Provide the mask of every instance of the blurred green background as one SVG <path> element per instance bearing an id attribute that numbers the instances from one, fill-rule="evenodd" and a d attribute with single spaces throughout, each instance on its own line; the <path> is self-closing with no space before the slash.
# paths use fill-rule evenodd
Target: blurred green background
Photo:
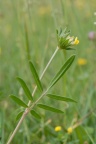
<path id="1" fill-rule="evenodd" d="M 28 63 L 29 59 L 33 62 L 39 75 L 41 74 L 48 61 L 52 55 L 56 48 L 57 44 L 56 33 L 56 29 L 61 27 L 64 28 L 67 26 L 71 31 L 72 36 L 78 37 L 80 44 L 76 47 L 76 51 L 67 51 L 66 56 L 67 58 L 72 54 L 76 53 L 76 57 L 75 61 L 72 66 L 68 71 L 66 75 L 66 86 L 64 77 L 52 88 L 51 92 L 55 93 L 59 95 L 63 95 L 72 98 L 78 102 L 77 104 L 72 103 L 56 102 L 47 98 L 43 98 L 42 102 L 65 110 L 65 114 L 63 115 L 44 111 L 40 111 L 43 117 L 41 121 L 36 120 L 29 115 L 24 121 L 18 132 L 13 140 L 12 144 L 20 144 L 18 143 L 27 144 L 63 144 L 57 139 L 58 135 L 54 130 L 54 127 L 61 125 L 63 130 L 61 135 L 64 134 L 65 144 L 96 144 L 96 116 L 95 112 L 90 116 L 85 119 L 82 125 L 76 128 L 71 135 L 66 134 L 64 130 L 68 128 L 75 121 L 83 117 L 91 110 L 95 108 L 96 94 L 96 80 L 95 76 L 96 50 L 96 40 L 88 40 L 88 33 L 91 31 L 96 31 L 96 25 L 93 24 L 96 20 L 96 16 L 93 14 L 96 10 L 96 0 L 39 0 L 1 0 L 0 3 L 0 126 L 0 133 L 1 143 L 5 143 L 16 125 L 15 117 L 19 110 L 19 106 L 14 103 L 9 97 L 10 94 L 14 94 L 25 100 L 22 90 L 16 79 L 17 75 L 18 76 L 24 79 L 32 91 L 34 87 L 34 82 L 32 77 L 30 71 Z M 44 87 L 46 87 L 54 75 L 65 61 L 65 57 L 61 49 L 53 61 L 45 75 L 42 81 Z M 51 118 L 51 123 L 44 127 L 45 123 Z"/>

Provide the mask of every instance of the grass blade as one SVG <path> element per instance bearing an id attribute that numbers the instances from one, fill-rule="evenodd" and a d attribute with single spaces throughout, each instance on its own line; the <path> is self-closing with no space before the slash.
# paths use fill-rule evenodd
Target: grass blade
<path id="1" fill-rule="evenodd" d="M 20 83 L 25 93 L 29 100 L 33 101 L 33 98 L 31 93 L 26 84 L 23 80 L 24 79 L 19 78 L 18 76 L 17 79 Z"/>
<path id="2" fill-rule="evenodd" d="M 47 105 L 41 104 L 37 104 L 37 106 L 43 109 L 54 112 L 59 113 L 65 113 L 63 111 L 56 108 L 51 107 Z"/>
<path id="3" fill-rule="evenodd" d="M 29 63 L 31 71 L 33 75 L 35 81 L 38 88 L 42 93 L 43 89 L 43 88 L 38 75 L 34 66 L 32 62 L 30 61 Z"/>
<path id="4" fill-rule="evenodd" d="M 76 102 L 76 101 L 70 98 L 65 97 L 58 95 L 51 94 L 47 94 L 48 97 L 54 99 L 61 101 L 72 102 Z"/>
<path id="5" fill-rule="evenodd" d="M 75 55 L 72 55 L 64 64 L 57 73 L 51 82 L 49 86 L 50 89 L 59 79 L 60 79 L 69 68 L 73 62 L 75 58 Z"/>
<path id="6" fill-rule="evenodd" d="M 26 108 L 28 107 L 24 102 L 15 96 L 14 95 L 10 95 L 10 96 L 12 99 L 14 101 L 19 105 Z"/>
<path id="7" fill-rule="evenodd" d="M 40 115 L 36 112 L 33 110 L 30 111 L 30 112 L 32 115 L 33 116 L 37 119 L 41 119 Z"/>
<path id="8" fill-rule="evenodd" d="M 27 26 L 26 21 L 24 21 L 24 25 L 25 35 L 26 44 L 26 48 L 27 56 L 28 60 L 30 60 L 30 47 L 28 34 L 28 30 Z"/>

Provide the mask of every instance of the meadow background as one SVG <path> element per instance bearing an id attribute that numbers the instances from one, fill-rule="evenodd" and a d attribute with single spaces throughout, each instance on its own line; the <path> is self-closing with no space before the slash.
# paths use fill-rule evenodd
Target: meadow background
<path id="1" fill-rule="evenodd" d="M 29 114 L 23 123 L 18 132 L 13 140 L 13 144 L 59 144 L 96 144 L 96 116 L 95 111 L 83 121 L 83 123 L 75 128 L 71 134 L 67 134 L 66 129 L 76 122 L 76 120 L 83 118 L 91 110 L 95 108 L 96 104 L 96 70 L 95 66 L 96 62 L 96 39 L 93 41 L 88 39 L 88 33 L 91 31 L 96 31 L 96 25 L 93 24 L 96 20 L 96 16 L 94 14 L 96 11 L 96 0 L 39 0 L 1 0 L 0 3 L 0 137 L 1 141 L 0 143 L 5 144 L 9 136 L 15 127 L 17 122 L 15 120 L 16 115 L 19 110 L 19 106 L 14 103 L 9 96 L 10 94 L 14 94 L 27 101 L 18 82 L 15 78 L 18 76 L 24 79 L 32 91 L 34 87 L 34 82 L 30 72 L 28 63 L 29 59 L 33 62 L 39 75 L 41 74 L 48 61 L 52 55 L 56 48 L 57 44 L 56 33 L 56 29 L 62 27 L 63 29 L 67 26 L 71 31 L 72 36 L 77 36 L 80 42 L 78 46 L 76 46 L 76 51 L 67 51 L 66 54 L 67 59 L 72 54 L 76 53 L 76 58 L 72 66 L 66 74 L 66 83 L 64 77 L 51 89 L 51 92 L 55 93 L 59 95 L 63 95 L 72 98 L 78 102 L 77 104 L 73 103 L 56 102 L 47 98 L 43 98 L 42 102 L 65 110 L 64 115 L 60 114 L 53 113 L 45 111 L 40 111 L 42 117 L 41 121 L 36 120 Z M 46 87 L 47 85 L 63 63 L 65 62 L 65 58 L 63 53 L 61 49 L 56 56 L 42 80 L 43 86 Z M 57 126 L 62 126 L 62 131 L 59 133 L 53 129 Z M 80 62 L 82 58 L 84 63 Z"/>

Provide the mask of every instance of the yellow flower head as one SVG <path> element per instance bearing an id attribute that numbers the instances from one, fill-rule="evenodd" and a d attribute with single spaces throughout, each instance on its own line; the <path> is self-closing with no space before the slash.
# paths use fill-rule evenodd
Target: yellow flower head
<path id="1" fill-rule="evenodd" d="M 73 132 L 73 128 L 71 127 L 70 126 L 67 130 L 68 134 L 71 134 Z"/>
<path id="2" fill-rule="evenodd" d="M 87 64 L 87 60 L 82 58 L 79 58 L 78 61 L 78 65 L 86 65 Z"/>
<path id="3" fill-rule="evenodd" d="M 61 126 L 57 126 L 56 128 L 55 126 L 55 130 L 56 132 L 61 131 L 62 127 L 61 129 Z"/>
<path id="4" fill-rule="evenodd" d="M 74 40 L 74 36 L 70 36 L 70 30 L 66 30 L 68 29 L 66 27 L 63 31 L 60 27 L 60 29 L 56 31 L 57 33 L 58 47 L 61 49 L 70 50 L 74 49 L 72 48 L 79 43 L 79 39 L 78 41 L 77 36 Z"/>
<path id="5" fill-rule="evenodd" d="M 77 37 L 76 37 L 73 43 L 75 45 L 79 44 L 79 41 Z"/>

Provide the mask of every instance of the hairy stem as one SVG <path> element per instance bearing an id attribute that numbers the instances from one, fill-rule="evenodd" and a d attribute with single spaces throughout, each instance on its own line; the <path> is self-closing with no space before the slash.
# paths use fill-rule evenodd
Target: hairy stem
<path id="1" fill-rule="evenodd" d="M 31 107 L 31 109 L 30 108 L 26 108 L 23 114 L 16 127 L 10 137 L 7 143 L 5 144 L 10 144 L 12 140 L 17 132 L 19 128 L 26 116 L 35 105 L 36 105 L 41 98 L 45 95 L 48 90 L 47 90 L 37 99 L 36 103 L 35 101 Z M 40 81 L 41 80 L 45 73 L 47 69 L 51 63 L 52 61 L 59 49 L 59 47 L 57 47 L 55 51 L 47 64 L 40 77 Z M 37 89 L 37 86 L 36 86 L 33 91 L 32 95 L 33 97 Z M 28 104 L 29 107 L 31 105 L 31 101 L 29 101 Z"/>

